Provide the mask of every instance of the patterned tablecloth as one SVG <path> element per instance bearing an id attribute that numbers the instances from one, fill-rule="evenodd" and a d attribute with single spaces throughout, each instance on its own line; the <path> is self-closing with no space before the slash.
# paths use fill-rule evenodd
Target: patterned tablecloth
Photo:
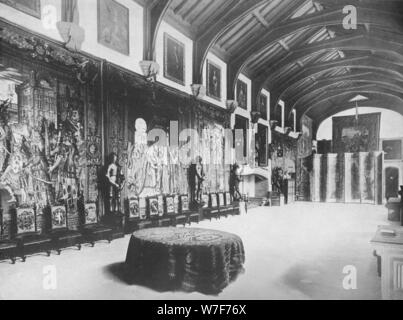
<path id="1" fill-rule="evenodd" d="M 142 230 L 134 233 L 131 238 L 127 254 L 126 262 L 130 275 L 130 280 L 136 283 L 147 285 L 159 290 L 183 290 L 188 292 L 197 291 L 207 294 L 218 294 L 243 271 L 243 265 L 245 261 L 245 254 L 242 240 L 238 236 L 220 231 L 191 228 L 156 228 Z"/>

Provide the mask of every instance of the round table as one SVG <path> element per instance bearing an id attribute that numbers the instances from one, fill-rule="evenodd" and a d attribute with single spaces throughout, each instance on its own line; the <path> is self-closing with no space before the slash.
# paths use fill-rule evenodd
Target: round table
<path id="1" fill-rule="evenodd" d="M 148 285 L 158 290 L 181 290 L 189 292 L 197 291 L 207 294 L 218 294 L 243 271 L 243 265 L 245 261 L 244 247 L 241 238 L 236 235 L 220 231 L 194 228 L 171 228 L 157 228 L 140 230 L 132 235 L 128 249 L 126 261 L 131 282 Z"/>

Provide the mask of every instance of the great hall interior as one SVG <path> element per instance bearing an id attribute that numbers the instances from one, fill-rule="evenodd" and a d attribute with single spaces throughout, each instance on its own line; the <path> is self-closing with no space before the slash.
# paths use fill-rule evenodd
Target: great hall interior
<path id="1" fill-rule="evenodd" d="M 403 2 L 395 0 L 0 0 L 0 299 L 342 299 L 403 299 L 403 234 L 402 223 L 403 163 Z"/>

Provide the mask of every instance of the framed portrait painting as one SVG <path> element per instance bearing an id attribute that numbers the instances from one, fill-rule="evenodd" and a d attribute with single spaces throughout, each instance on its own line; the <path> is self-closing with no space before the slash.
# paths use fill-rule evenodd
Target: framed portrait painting
<path id="1" fill-rule="evenodd" d="M 382 143 L 382 149 L 384 152 L 385 156 L 385 160 L 401 160 L 402 158 L 402 140 L 400 139 L 396 139 L 394 140 L 383 140 Z"/>
<path id="2" fill-rule="evenodd" d="M 248 87 L 246 83 L 241 80 L 239 80 L 238 78 L 236 87 L 237 97 L 237 101 L 240 108 L 247 109 L 248 93 Z"/>
<path id="3" fill-rule="evenodd" d="M 0 0 L 0 2 L 5 4 L 18 10 L 32 16 L 36 18 L 41 19 L 41 5 L 40 0 Z"/>
<path id="4" fill-rule="evenodd" d="M 207 60 L 207 94 L 208 96 L 217 100 L 221 101 L 221 69 L 220 67 L 209 60 Z"/>
<path id="5" fill-rule="evenodd" d="M 130 55 L 129 24 L 129 9 L 114 0 L 98 0 L 98 42 L 103 45 L 111 49 L 126 55 Z"/>
<path id="6" fill-rule="evenodd" d="M 36 232 L 35 213 L 33 208 L 17 208 L 17 234 L 21 234 L 30 233 Z"/>
<path id="7" fill-rule="evenodd" d="M 170 80 L 185 86 L 185 45 L 181 42 L 172 37 L 168 34 L 164 32 L 164 77 Z"/>

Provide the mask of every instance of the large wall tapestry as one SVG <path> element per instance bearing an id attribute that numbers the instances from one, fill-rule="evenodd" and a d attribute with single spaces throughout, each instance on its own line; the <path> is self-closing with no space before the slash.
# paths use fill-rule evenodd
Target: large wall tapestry
<path id="1" fill-rule="evenodd" d="M 311 190 L 312 201 L 321 202 L 369 203 L 370 204 L 382 204 L 382 193 L 383 157 L 381 152 L 359 152 L 361 153 L 329 154 L 324 155 L 318 154 L 314 154 Z"/>
<path id="2" fill-rule="evenodd" d="M 41 18 L 41 7 L 40 0 L 0 0 L 0 2 L 4 3 L 18 10 L 33 16 L 39 19 Z"/>
<path id="3" fill-rule="evenodd" d="M 129 55 L 130 51 L 129 22 L 129 9 L 114 0 L 98 0 L 98 42 L 125 55 Z"/>
<path id="4" fill-rule="evenodd" d="M 380 127 L 381 113 L 374 113 L 370 114 L 360 114 L 357 121 L 356 116 L 333 117 L 333 153 L 347 153 L 379 151 L 380 131 Z"/>

